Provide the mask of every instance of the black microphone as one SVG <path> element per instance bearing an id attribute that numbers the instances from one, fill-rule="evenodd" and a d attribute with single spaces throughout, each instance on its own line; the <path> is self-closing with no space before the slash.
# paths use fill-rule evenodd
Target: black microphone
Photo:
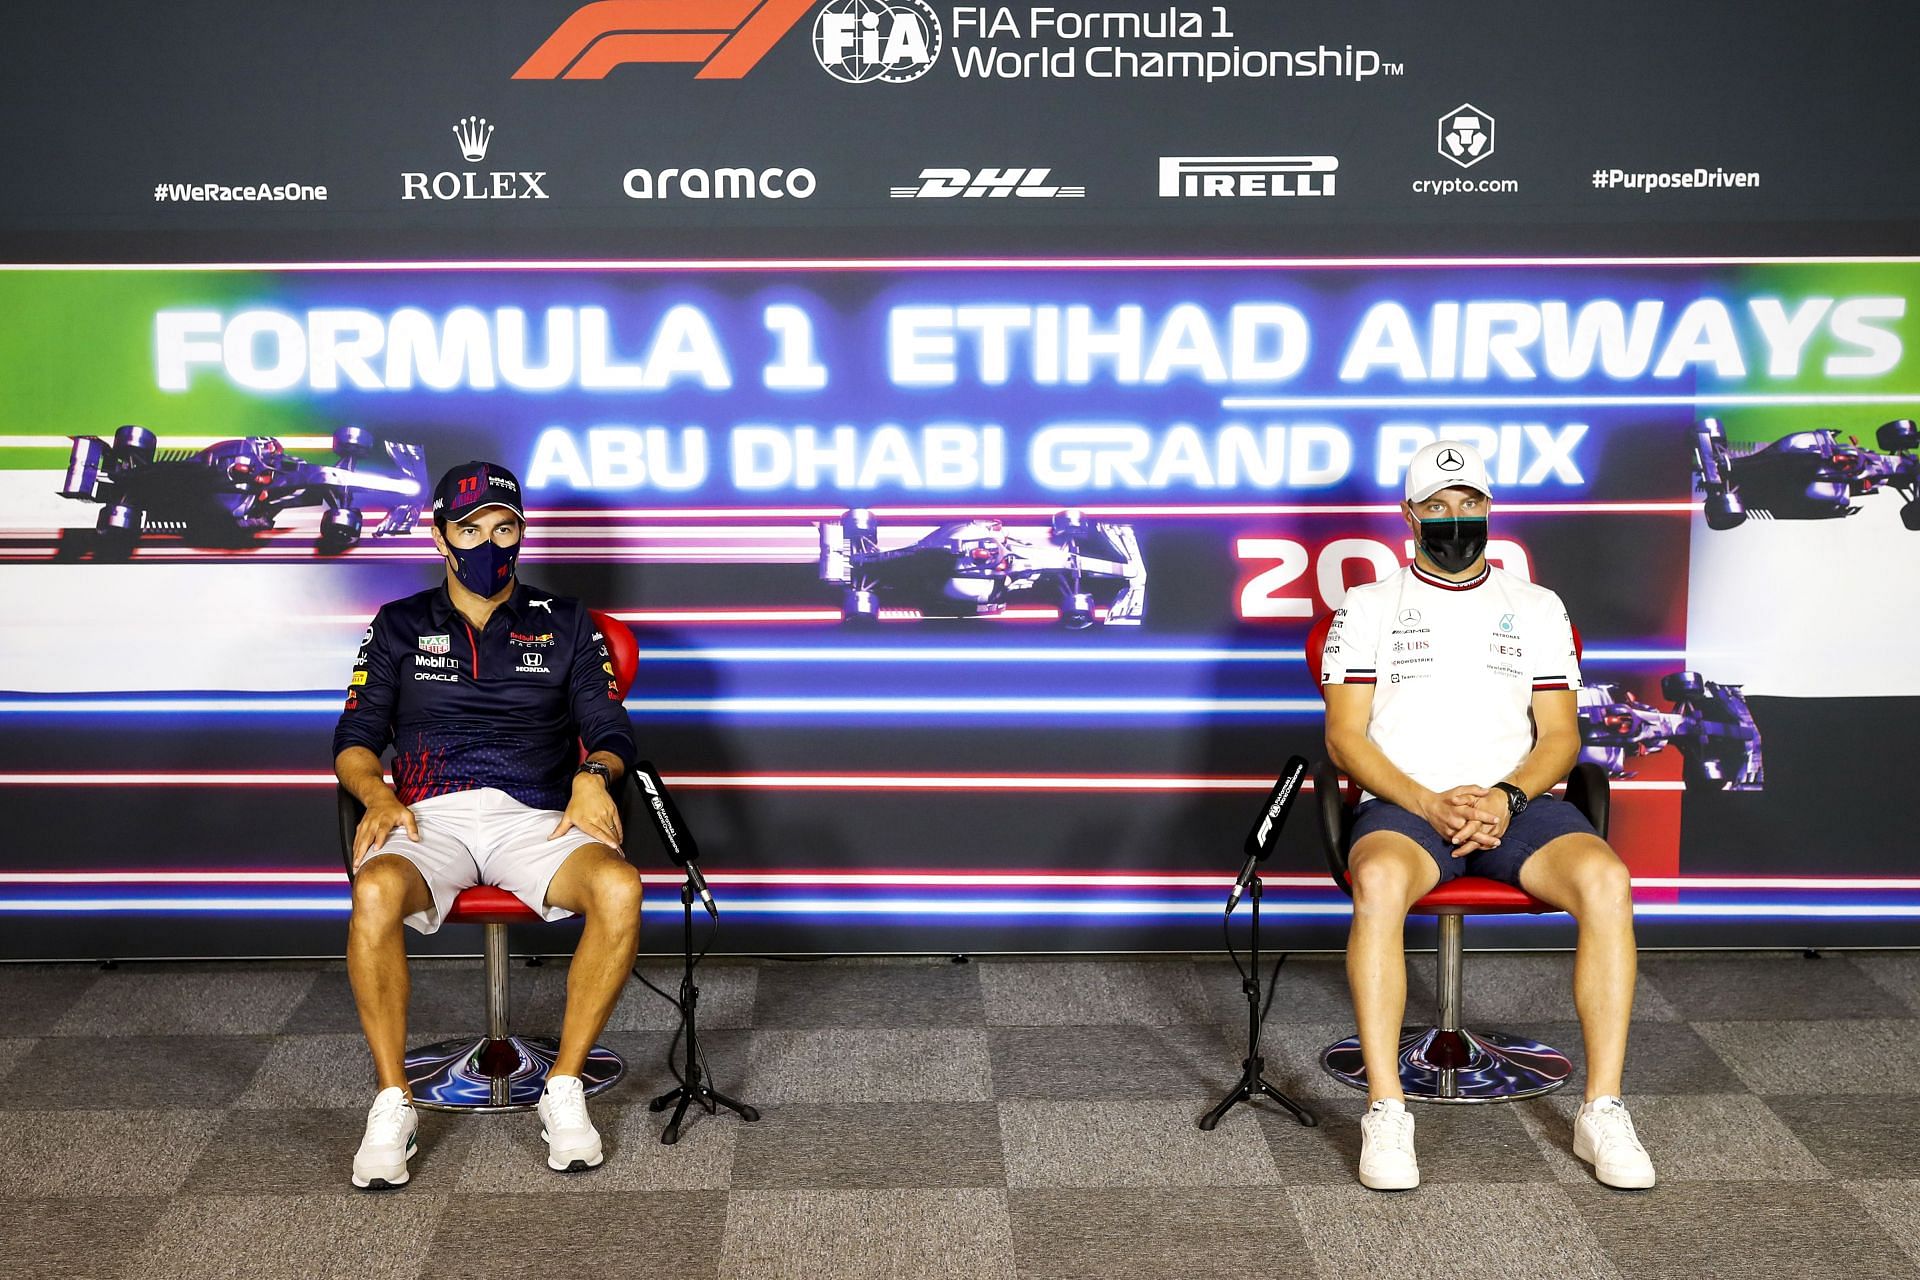
<path id="1" fill-rule="evenodd" d="M 1302 756 L 1290 757 L 1281 775 L 1267 796 L 1259 820 L 1249 832 L 1244 843 L 1247 860 L 1237 878 L 1227 902 L 1226 913 L 1230 916 L 1254 878 L 1258 863 L 1266 859 L 1273 851 L 1293 800 L 1300 787 L 1309 763 Z"/>
<path id="2" fill-rule="evenodd" d="M 645 805 L 670 860 L 685 870 L 689 881 L 708 913 L 717 920 L 717 906 L 697 865 L 699 854 L 696 841 L 687 827 L 655 767 L 649 761 L 637 761 L 634 767 L 634 777 L 645 793 Z"/>

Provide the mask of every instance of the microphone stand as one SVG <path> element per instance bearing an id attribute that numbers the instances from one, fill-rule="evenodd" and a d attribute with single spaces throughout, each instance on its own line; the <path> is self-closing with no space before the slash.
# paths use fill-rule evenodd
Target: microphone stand
<path id="1" fill-rule="evenodd" d="M 1262 1096 L 1272 1099 L 1293 1115 L 1305 1127 L 1317 1127 L 1317 1119 L 1313 1114 L 1265 1079 L 1263 1073 L 1264 1061 L 1260 1053 L 1261 1015 L 1260 905 L 1263 891 L 1262 880 L 1256 871 L 1247 890 L 1251 901 L 1251 971 L 1242 982 L 1248 1009 L 1248 1048 L 1240 1081 L 1221 1102 L 1198 1121 L 1200 1130 L 1211 1132 L 1234 1105 L 1252 1102 Z"/>
<path id="2" fill-rule="evenodd" d="M 649 1102 L 649 1110 L 657 1113 L 672 1104 L 675 1108 L 661 1137 L 662 1144 L 673 1145 L 679 1141 L 681 1124 L 690 1105 L 698 1104 L 710 1115 L 717 1114 L 717 1107 L 723 1106 L 736 1112 L 747 1122 L 757 1121 L 761 1114 L 753 1107 L 735 1100 L 715 1090 L 703 1075 L 697 1043 L 696 1013 L 698 990 L 695 980 L 695 955 L 693 939 L 693 919 L 696 894 L 692 872 L 693 863 L 688 862 L 689 875 L 682 887 L 684 969 L 678 998 L 685 1044 L 682 1083 Z"/>

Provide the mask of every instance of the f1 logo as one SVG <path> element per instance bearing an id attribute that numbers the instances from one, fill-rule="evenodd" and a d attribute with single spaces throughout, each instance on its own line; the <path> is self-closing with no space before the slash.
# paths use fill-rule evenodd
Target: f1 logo
<path id="1" fill-rule="evenodd" d="M 813 4 L 815 0 L 596 0 L 577 9 L 553 32 L 513 75 L 516 80 L 602 79 L 614 68 L 631 63 L 699 63 L 696 78 L 733 79 L 744 77 Z"/>

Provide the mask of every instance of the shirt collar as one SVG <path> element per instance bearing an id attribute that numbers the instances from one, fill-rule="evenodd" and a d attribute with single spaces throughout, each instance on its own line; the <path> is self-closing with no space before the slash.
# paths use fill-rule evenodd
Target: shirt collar
<path id="1" fill-rule="evenodd" d="M 430 617 L 435 624 L 443 627 L 451 624 L 457 613 L 452 603 L 447 585 L 444 580 L 431 598 L 430 607 Z"/>
<path id="2" fill-rule="evenodd" d="M 1408 566 L 1417 581 L 1440 589 L 1452 591 L 1466 591 L 1479 587 L 1487 581 L 1490 575 L 1491 567 L 1490 563 L 1484 563 L 1481 572 L 1473 578 L 1461 581 L 1449 580 L 1426 572 L 1415 563 Z"/>
<path id="3" fill-rule="evenodd" d="M 447 585 L 444 580 L 431 599 L 431 616 L 436 625 L 449 626 L 459 615 L 452 603 Z M 506 611 L 514 620 L 523 620 L 528 610 L 527 601 L 533 593 L 526 583 L 516 579 L 515 588 L 509 597 L 495 611 Z"/>

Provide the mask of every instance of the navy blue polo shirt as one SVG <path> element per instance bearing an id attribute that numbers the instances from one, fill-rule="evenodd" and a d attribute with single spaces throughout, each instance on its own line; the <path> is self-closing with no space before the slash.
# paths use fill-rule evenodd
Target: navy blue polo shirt
<path id="1" fill-rule="evenodd" d="M 548 594 L 522 581 L 477 632 L 455 609 L 444 584 L 381 607 L 363 638 L 333 741 L 334 756 L 355 745 L 379 754 L 392 744 L 395 789 L 403 805 L 441 794 L 492 787 L 536 809 L 565 809 L 579 760 L 579 744 L 616 755 L 630 768 L 635 752 L 631 726 L 613 675 L 610 654 L 591 614 L 578 600 Z"/>

